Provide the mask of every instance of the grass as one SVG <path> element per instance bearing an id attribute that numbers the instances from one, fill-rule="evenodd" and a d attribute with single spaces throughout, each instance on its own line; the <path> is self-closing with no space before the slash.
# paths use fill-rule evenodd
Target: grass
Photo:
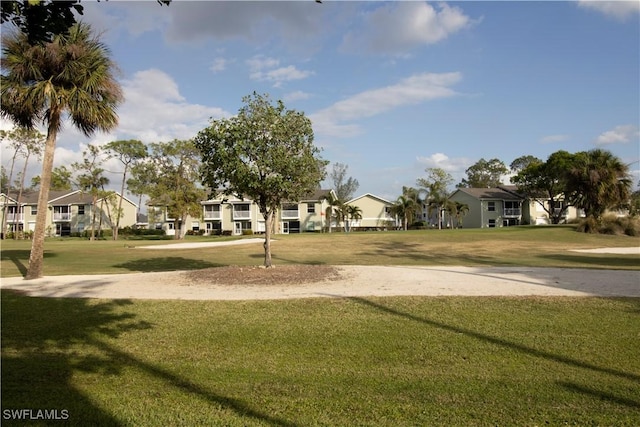
<path id="1" fill-rule="evenodd" d="M 640 247 L 640 237 L 586 234 L 575 232 L 573 226 L 539 227 L 488 229 L 438 230 L 402 232 L 338 233 L 307 233 L 295 235 L 277 235 L 272 245 L 274 264 L 386 265 L 532 266 L 629 269 L 640 269 L 640 255 L 590 254 L 569 252 L 570 249 L 627 246 Z M 94 241 L 66 239 L 46 240 L 44 270 L 46 275 L 116 273 L 185 270 L 230 265 L 260 265 L 264 256 L 261 244 L 229 247 L 164 251 L 150 251 L 131 246 L 166 245 L 172 243 L 164 241 Z M 2 241 L 1 277 L 25 275 L 30 247 L 30 241 Z M 194 238 L 187 241 L 216 241 L 216 238 Z"/>
<path id="2" fill-rule="evenodd" d="M 64 425 L 127 426 L 338 426 L 342 425 L 385 426 L 603 425 L 640 426 L 640 298 L 528 298 L 422 297 L 310 299 L 274 301 L 148 301 L 33 298 L 2 290 L 0 303 L 2 351 L 2 425 L 26 425 L 6 416 L 19 409 L 64 410 L 69 416 Z M 639 245 L 640 238 L 580 234 L 571 227 L 517 227 L 497 230 L 458 230 L 277 236 L 273 246 L 275 264 L 446 265 L 506 265 L 640 269 L 640 256 L 572 253 L 569 249 Z M 260 264 L 263 255 L 261 244 L 196 250 L 151 251 L 130 248 L 131 242 L 56 239 L 45 242 L 45 274 L 113 273 L 191 269 L 216 266 Z M 29 242 L 2 241 L 2 277 L 24 274 L 28 260 Z M 27 425 L 51 425 L 40 418 Z M 168 242 L 134 242 L 138 245 L 164 244 Z"/>
<path id="3" fill-rule="evenodd" d="M 450 425 L 471 426 L 508 425 L 600 425 L 635 426 L 640 424 L 640 348 L 637 343 L 640 326 L 640 299 L 557 298 L 362 298 L 232 302 L 162 301 L 121 301 L 29 298 L 4 291 L 2 301 L 2 409 L 29 408 L 67 409 L 70 425 L 157 426 L 175 425 L 266 426 L 362 425 L 368 426 Z"/>

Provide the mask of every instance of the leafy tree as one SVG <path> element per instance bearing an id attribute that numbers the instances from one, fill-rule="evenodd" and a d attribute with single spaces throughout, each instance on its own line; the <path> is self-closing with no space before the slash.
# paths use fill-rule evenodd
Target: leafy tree
<path id="1" fill-rule="evenodd" d="M 628 166 L 610 152 L 602 149 L 595 149 L 585 152 L 577 153 L 573 165 L 568 174 L 568 190 L 574 194 L 576 198 L 575 206 L 584 210 L 586 216 L 591 217 L 598 223 L 605 211 L 609 209 L 618 209 L 626 206 L 630 198 L 632 183 Z"/>
<path id="2" fill-rule="evenodd" d="M 51 42 L 55 35 L 67 35 L 70 29 L 76 22 L 75 13 L 83 16 L 83 7 L 78 0 L 55 1 L 51 0 L 15 0 L 0 2 L 0 17 L 2 23 L 9 22 L 13 24 L 25 34 L 31 44 Z M 171 0 L 156 0 L 161 4 L 169 4 Z"/>
<path id="3" fill-rule="evenodd" d="M 260 95 L 255 92 L 243 98 L 244 105 L 235 117 L 212 121 L 210 126 L 198 133 L 195 143 L 202 153 L 204 166 L 204 181 L 212 189 L 222 188 L 225 192 L 248 197 L 257 203 L 266 223 L 264 266 L 272 267 L 270 238 L 274 214 L 284 200 L 297 200 L 316 189 L 325 176 L 326 162 L 319 157 L 319 149 L 312 144 L 314 138 L 311 121 L 301 112 L 286 109 L 284 103 L 278 99 L 274 106 L 268 95 Z"/>
<path id="4" fill-rule="evenodd" d="M 127 180 L 127 176 L 129 169 L 147 157 L 148 154 L 146 145 L 138 140 L 120 140 L 118 141 L 113 141 L 107 144 L 104 149 L 109 157 L 118 159 L 124 167 L 123 172 L 120 195 L 117 208 L 116 223 L 113 230 L 113 239 L 118 240 L 118 231 L 120 224 L 120 220 L 122 209 L 122 203 L 124 195 L 124 191 Z"/>
<path id="5" fill-rule="evenodd" d="M 97 201 L 101 195 L 105 185 L 109 184 L 109 179 L 104 174 L 104 169 L 100 167 L 103 161 L 101 157 L 101 151 L 99 147 L 94 145 L 88 145 L 87 149 L 83 153 L 83 159 L 82 163 L 76 162 L 72 164 L 72 168 L 79 173 L 76 179 L 79 188 L 84 191 L 88 191 L 92 197 L 91 228 L 90 241 L 95 240 L 95 232 L 96 218 L 98 211 Z M 102 216 L 100 214 L 100 221 Z"/>
<path id="6" fill-rule="evenodd" d="M 43 121 L 48 126 L 44 152 L 36 222 L 26 279 L 42 277 L 46 215 L 56 141 L 64 114 L 68 114 L 74 126 L 88 136 L 99 130 L 107 132 L 117 125 L 116 109 L 122 98 L 121 89 L 114 75 L 115 67 L 109 56 L 109 50 L 92 32 L 89 25 L 78 24 L 70 28 L 68 35 L 55 35 L 51 42 L 33 45 L 25 33 L 13 33 L 3 38 L 0 82 L 1 114 L 20 126 L 33 128 L 36 121 Z"/>
<path id="7" fill-rule="evenodd" d="M 142 199 L 144 195 L 150 194 L 154 182 L 153 181 L 155 174 L 154 165 L 151 163 L 146 161 L 142 161 L 132 166 L 131 171 L 131 178 L 127 179 L 126 184 L 129 191 L 131 194 L 138 196 L 138 207 L 142 206 Z"/>
<path id="8" fill-rule="evenodd" d="M 73 187 L 72 180 L 72 176 L 73 172 L 64 166 L 60 166 L 52 169 L 52 173 L 50 186 L 50 190 L 71 190 Z M 31 181 L 31 187 L 39 187 L 41 180 L 40 176 L 34 176 Z"/>
<path id="9" fill-rule="evenodd" d="M 201 218 L 202 212 L 202 207 L 200 203 L 206 196 L 206 191 L 198 185 L 201 173 L 200 153 L 194 144 L 194 140 L 174 140 L 170 142 L 156 143 L 150 144 L 150 154 L 145 168 L 136 168 L 136 172 L 146 188 L 154 204 L 166 207 L 168 216 L 174 219 L 175 239 L 183 239 L 186 233 L 186 220 L 188 216 Z"/>
<path id="10" fill-rule="evenodd" d="M 528 198 L 537 202 L 547 214 L 551 223 L 558 224 L 562 219 L 567 208 L 575 204 L 574 193 L 567 187 L 568 172 L 573 166 L 576 156 L 566 151 L 560 150 L 550 155 L 545 163 L 541 160 L 532 161 L 518 171 L 516 175 L 511 178 L 511 182 L 516 184 L 519 192 Z"/>
<path id="11" fill-rule="evenodd" d="M 12 178 L 16 157 L 19 156 L 24 158 L 22 171 L 18 173 L 19 181 L 17 199 L 17 209 L 16 211 L 19 215 L 22 203 L 22 197 L 24 189 L 24 182 L 29 161 L 32 156 L 40 158 L 42 152 L 42 148 L 44 144 L 44 136 L 37 130 L 28 128 L 18 127 L 9 132 L 5 131 L 0 131 L 0 139 L 8 141 L 14 150 L 12 158 L 9 180 Z M 2 228 L 2 235 L 5 236 L 7 213 L 8 206 L 5 205 Z M 18 233 L 14 233 L 14 238 L 18 238 Z"/>
<path id="12" fill-rule="evenodd" d="M 453 177 L 442 168 L 428 168 L 425 170 L 427 173 L 427 178 L 419 178 L 417 181 L 417 185 L 428 195 L 426 201 L 429 208 L 429 217 L 434 210 L 438 213 L 437 214 L 438 229 L 442 229 L 442 211 L 448 199 L 449 193 L 448 188 L 453 182 Z"/>
<path id="13" fill-rule="evenodd" d="M 4 166 L 0 166 L 0 192 L 7 194 L 9 190 L 9 179 Z"/>
<path id="14" fill-rule="evenodd" d="M 630 201 L 629 212 L 631 216 L 635 217 L 640 216 L 640 189 L 638 189 L 631 194 Z"/>
<path id="15" fill-rule="evenodd" d="M 463 178 L 457 187 L 478 188 L 490 188 L 499 186 L 501 183 L 501 177 L 509 172 L 505 164 L 500 160 L 495 158 L 488 161 L 483 158 L 481 158 L 478 162 L 466 169 L 467 178 Z"/>
<path id="16" fill-rule="evenodd" d="M 530 155 L 526 155 L 516 158 L 510 165 L 510 171 L 517 173 L 525 169 L 531 165 L 534 164 L 542 163 L 542 160 L 534 156 Z"/>
<path id="17" fill-rule="evenodd" d="M 352 177 L 347 177 L 348 165 L 341 163 L 334 163 L 332 169 L 329 175 L 333 184 L 333 188 L 338 199 L 344 201 L 350 200 L 359 187 L 359 184 L 358 180 Z"/>

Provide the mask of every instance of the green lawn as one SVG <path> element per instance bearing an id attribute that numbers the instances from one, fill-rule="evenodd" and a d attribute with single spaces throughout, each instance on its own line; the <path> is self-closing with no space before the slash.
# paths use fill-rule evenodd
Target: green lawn
<path id="1" fill-rule="evenodd" d="M 494 229 L 436 230 L 403 232 L 309 233 L 294 235 L 276 235 L 273 245 L 273 264 L 305 263 L 339 265 L 401 265 L 532 266 L 596 268 L 640 269 L 640 255 L 587 254 L 567 251 L 573 249 L 627 246 L 640 246 L 640 239 L 626 236 L 594 235 L 575 232 L 572 226 L 551 227 L 517 227 Z M 44 275 L 107 273 L 183 270 L 230 265 L 261 265 L 264 256 L 262 244 L 204 249 L 186 249 L 167 251 L 154 251 L 131 247 L 145 245 L 168 245 L 172 241 L 95 241 L 67 239 L 46 240 Z M 24 275 L 28 264 L 30 241 L 2 241 L 1 277 Z M 215 241 L 217 238 L 192 238 L 187 241 Z"/>
<path id="2" fill-rule="evenodd" d="M 520 426 L 569 425 L 640 426 L 640 299 L 559 298 L 360 298 L 238 302 L 158 301 L 121 301 L 29 298 L 4 291 L 2 297 L 2 410 L 20 408 L 66 409 L 70 425 L 184 426 L 207 425 L 232 426 L 339 426 L 356 425 L 387 426 L 444 425 L 474 426 L 515 425 Z"/>
<path id="3" fill-rule="evenodd" d="M 149 301 L 34 298 L 3 290 L 0 309 L 2 349 L 1 390 L 3 425 L 151 426 L 418 426 L 572 425 L 640 426 L 640 298 L 530 298 L 422 297 L 309 299 L 270 301 Z M 640 269 L 640 255 L 575 254 L 568 249 L 640 245 L 639 238 L 580 234 L 569 227 L 519 227 L 510 229 L 299 235 L 275 236 L 274 263 L 437 265 L 510 265 Z M 55 240 L 46 241 L 45 274 L 74 274 L 171 270 L 261 263 L 261 244 L 196 250 L 148 251 L 127 246 L 168 242 Z M 28 262 L 29 242 L 3 241 L 2 246 L 2 277 L 22 274 Z M 70 417 L 63 422 L 9 420 L 13 410 L 55 410 Z"/>

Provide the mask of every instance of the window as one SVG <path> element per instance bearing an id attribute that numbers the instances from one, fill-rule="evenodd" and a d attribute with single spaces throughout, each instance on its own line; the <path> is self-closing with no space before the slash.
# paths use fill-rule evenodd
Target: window
<path id="1" fill-rule="evenodd" d="M 307 213 L 312 214 L 316 213 L 315 212 L 315 203 L 307 203 Z"/>
<path id="2" fill-rule="evenodd" d="M 495 228 L 496 226 L 496 220 L 494 219 L 489 219 L 488 222 L 488 227 L 491 228 Z"/>
<path id="3" fill-rule="evenodd" d="M 31 206 L 31 215 L 37 215 L 37 206 Z"/>
<path id="4" fill-rule="evenodd" d="M 79 205 L 78 208 L 78 215 L 84 215 L 85 213 L 85 205 Z"/>
<path id="5" fill-rule="evenodd" d="M 488 201 L 487 204 L 487 210 L 490 211 L 496 211 L 495 205 L 495 201 Z"/>
<path id="6" fill-rule="evenodd" d="M 192 230 L 195 231 L 199 231 L 200 229 L 200 225 L 198 221 L 193 221 L 192 224 Z"/>

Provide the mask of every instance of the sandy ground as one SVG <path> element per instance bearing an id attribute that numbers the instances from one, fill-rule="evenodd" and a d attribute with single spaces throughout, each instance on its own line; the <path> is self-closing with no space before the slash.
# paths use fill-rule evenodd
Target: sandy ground
<path id="1" fill-rule="evenodd" d="M 604 270 L 516 267 L 445 267 L 355 266 L 339 266 L 338 270 L 341 277 L 337 280 L 329 280 L 306 284 L 290 285 L 231 285 L 199 283 L 195 284 L 189 280 L 185 272 L 161 272 L 106 275 L 66 276 L 49 276 L 34 280 L 27 281 L 20 277 L 1 279 L 0 288 L 19 290 L 31 296 L 123 299 L 231 300 L 283 299 L 290 298 L 368 296 L 399 296 L 403 295 L 432 296 L 456 295 L 463 296 L 608 296 L 640 297 L 640 271 Z M 588 250 L 592 252 L 640 254 L 640 248 L 609 248 Z M 160 247 L 171 249 L 211 246 L 211 244 L 182 243 Z M 259 243 L 263 239 L 246 239 L 235 242 L 224 242 L 223 245 Z"/>

